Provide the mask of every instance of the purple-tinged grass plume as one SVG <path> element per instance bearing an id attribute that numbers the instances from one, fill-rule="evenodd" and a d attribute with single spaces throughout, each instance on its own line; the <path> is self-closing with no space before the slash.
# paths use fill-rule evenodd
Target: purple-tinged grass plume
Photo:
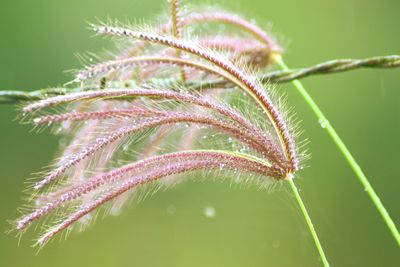
<path id="1" fill-rule="evenodd" d="M 37 221 L 46 221 L 46 225 L 37 242 L 41 246 L 63 230 L 70 229 L 79 224 L 86 225 L 90 219 L 90 215 L 103 206 L 111 206 L 112 211 L 118 210 L 130 197 L 146 186 L 167 187 L 187 177 L 200 175 L 242 178 L 259 184 L 266 185 L 293 178 L 304 155 L 299 152 L 294 125 L 281 103 L 282 99 L 274 95 L 271 85 L 261 83 L 256 77 L 258 71 L 274 64 L 275 55 L 282 53 L 282 49 L 273 38 L 257 26 L 237 15 L 221 11 L 195 13 L 185 16 L 179 8 L 179 1 L 172 0 L 171 5 L 172 19 L 157 27 L 144 27 L 101 24 L 91 26 L 95 33 L 120 40 L 123 48 L 115 56 L 86 67 L 76 72 L 74 82 L 78 88 L 73 90 L 66 88 L 66 94 L 48 97 L 28 104 L 21 109 L 37 128 L 49 125 L 55 126 L 66 142 L 60 157 L 49 170 L 42 174 L 31 186 L 30 208 L 15 222 L 15 228 L 22 232 Z M 204 30 L 204 24 L 227 24 L 236 30 L 215 32 Z M 222 87 L 195 86 L 220 81 L 226 84 Z M 190 27 L 190 33 L 185 30 Z"/>

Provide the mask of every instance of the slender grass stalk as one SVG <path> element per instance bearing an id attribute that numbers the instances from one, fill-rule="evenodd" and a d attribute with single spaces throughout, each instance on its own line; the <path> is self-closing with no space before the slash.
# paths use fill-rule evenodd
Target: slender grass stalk
<path id="1" fill-rule="evenodd" d="M 304 204 L 296 186 L 293 180 L 294 179 L 288 179 L 291 188 L 297 202 L 305 219 L 318 251 L 324 266 L 327 267 L 329 266 L 329 264 L 317 234 L 307 210 Z"/>
<path id="2" fill-rule="evenodd" d="M 327 131 L 351 167 L 367 193 L 378 210 L 399 246 L 400 246 L 400 234 L 394 222 L 391 218 L 389 214 L 376 193 L 372 187 L 364 173 L 348 149 L 335 130 L 316 103 L 308 93 L 300 81 L 296 80 L 291 81 L 295 87 L 310 107 L 317 117 L 323 129 Z M 289 69 L 288 67 L 280 56 L 277 56 L 276 60 L 279 65 L 283 70 L 288 71 Z"/>

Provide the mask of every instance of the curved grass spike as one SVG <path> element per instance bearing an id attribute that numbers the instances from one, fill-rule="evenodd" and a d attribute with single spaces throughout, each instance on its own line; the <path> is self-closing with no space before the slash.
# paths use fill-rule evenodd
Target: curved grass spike
<path id="1" fill-rule="evenodd" d="M 110 200 L 135 187 L 164 177 L 176 174 L 190 172 L 200 170 L 221 169 L 221 163 L 211 157 L 211 158 L 198 161 L 183 162 L 175 164 L 170 164 L 165 167 L 161 167 L 154 170 L 143 176 L 135 177 L 127 180 L 111 191 L 80 207 L 73 213 L 60 223 L 49 230 L 39 238 L 37 244 L 41 246 L 48 242 L 49 239 L 59 232 L 68 227 L 87 214 L 91 212 Z M 223 160 L 224 168 L 234 170 L 238 168 L 248 170 L 246 171 L 266 174 L 258 167 L 254 167 L 252 162 L 241 163 L 236 159 L 225 161 Z"/>
<path id="2" fill-rule="evenodd" d="M 178 20 L 172 19 L 173 20 L 156 31 L 163 35 L 173 30 L 175 37 L 180 38 L 182 34 L 182 28 L 193 24 L 212 23 L 218 23 L 229 24 L 241 29 L 242 30 L 249 33 L 262 43 L 266 45 L 263 49 L 261 54 L 257 54 L 259 58 L 263 59 L 263 54 L 267 53 L 269 61 L 269 56 L 276 53 L 280 54 L 282 52 L 282 48 L 277 44 L 273 37 L 270 36 L 257 26 L 240 17 L 237 15 L 233 15 L 229 13 L 221 11 L 207 11 L 203 12 L 191 14 L 184 17 L 182 17 Z M 126 52 L 124 53 L 125 57 L 130 57 L 131 55 L 135 55 L 147 47 L 148 43 L 142 42 L 135 45 Z M 176 17 L 174 6 L 177 7 L 179 1 L 171 1 L 172 9 L 172 18 Z M 212 36 L 211 39 L 218 41 L 216 36 Z M 265 64 L 269 64 L 270 62 L 264 62 Z"/>
<path id="3" fill-rule="evenodd" d="M 164 123 L 168 123 L 171 119 L 176 119 L 187 120 L 187 122 L 202 123 L 212 126 L 216 126 L 228 130 L 232 133 L 241 134 L 244 142 L 253 142 L 255 148 L 260 145 L 259 152 L 265 155 L 270 155 L 278 164 L 281 163 L 283 168 L 282 162 L 284 161 L 280 154 L 274 154 L 269 150 L 264 147 L 270 148 L 273 152 L 273 141 L 265 138 L 262 139 L 252 131 L 248 131 L 244 128 L 239 127 L 234 124 L 224 123 L 223 119 L 216 120 L 210 117 L 199 115 L 191 115 L 188 113 L 172 111 L 168 112 L 138 108 L 134 108 L 132 109 L 116 110 L 116 109 L 97 112 L 84 112 L 78 113 L 76 112 L 59 115 L 50 115 L 34 119 L 34 123 L 39 124 L 44 124 L 48 125 L 52 123 L 58 123 L 66 121 L 93 120 L 101 120 L 113 117 L 118 117 L 127 118 L 139 116 L 142 117 L 147 115 L 149 120 L 160 117 L 164 117 L 168 120 Z M 278 149 L 276 152 L 279 153 Z"/>
<path id="4" fill-rule="evenodd" d="M 201 115 L 194 115 L 189 113 L 169 111 L 152 118 L 146 119 L 131 126 L 124 127 L 106 135 L 98 138 L 91 144 L 83 149 L 78 153 L 71 156 L 65 160 L 64 164 L 56 168 L 49 173 L 42 179 L 37 182 L 33 187 L 37 190 L 42 188 L 46 185 L 55 180 L 64 173 L 71 167 L 75 165 L 84 159 L 89 157 L 106 146 L 117 140 L 122 138 L 144 130 L 166 124 L 187 123 L 194 123 L 211 127 L 218 129 L 247 144 L 255 150 L 263 154 L 269 153 L 262 144 L 257 143 L 257 138 L 250 132 L 244 129 L 240 129 L 235 125 L 223 120 L 219 120 L 209 116 Z M 281 178 L 285 178 L 285 172 L 282 170 Z M 283 164 L 278 162 L 277 162 L 277 164 Z"/>
<path id="5" fill-rule="evenodd" d="M 147 89 L 108 89 L 104 91 L 89 91 L 76 93 L 65 96 L 58 96 L 42 100 L 27 106 L 24 109 L 25 113 L 62 103 L 74 101 L 101 98 L 136 96 L 137 97 L 141 96 L 152 97 L 162 99 L 170 99 L 192 104 L 207 108 L 225 116 L 243 127 L 252 131 L 257 138 L 259 143 L 265 145 L 267 155 L 273 160 L 280 162 L 284 161 L 280 151 L 275 146 L 273 141 L 255 125 L 233 109 L 228 106 L 224 105 L 205 97 L 199 97 L 188 93 L 165 90 Z M 132 108 L 128 110 L 106 110 L 95 112 L 78 113 L 74 112 L 69 114 L 55 115 L 50 115 L 33 119 L 36 124 L 47 124 L 67 120 L 79 120 L 84 118 L 89 119 L 103 119 L 115 116 L 127 116 L 131 117 L 139 114 L 143 115 L 148 114 L 152 111 L 141 108 Z"/>
<path id="6" fill-rule="evenodd" d="M 174 65 L 183 67 L 183 66 L 203 71 L 209 74 L 215 75 L 228 81 L 233 82 L 231 78 L 227 75 L 221 71 L 217 69 L 202 63 L 190 60 L 176 58 L 166 57 L 152 57 L 136 57 L 119 60 L 114 60 L 99 64 L 88 67 L 85 69 L 78 72 L 74 81 L 76 82 L 80 82 L 103 75 L 109 72 L 131 67 L 135 65 L 146 65 L 157 64 Z"/>
<path id="7" fill-rule="evenodd" d="M 85 195 L 108 183 L 112 183 L 122 179 L 122 177 L 132 175 L 136 173 L 140 173 L 141 169 L 158 167 L 162 165 L 167 165 L 172 162 L 179 163 L 197 161 L 209 161 L 221 167 L 221 164 L 229 164 L 236 167 L 247 168 L 252 172 L 256 172 L 261 175 L 274 177 L 279 174 L 279 170 L 275 169 L 267 162 L 262 161 L 258 158 L 249 155 L 238 153 L 234 153 L 227 151 L 195 150 L 197 151 L 187 151 L 171 153 L 152 157 L 141 160 L 109 172 L 93 177 L 88 180 L 61 190 L 61 193 L 54 192 L 54 197 L 48 199 L 46 203 L 22 218 L 17 223 L 17 229 L 22 230 L 32 222 L 49 213 L 60 206 L 72 201 Z"/>
<path id="8" fill-rule="evenodd" d="M 274 39 L 263 30 L 257 26 L 253 23 L 251 23 L 244 19 L 236 15 L 224 12 L 206 12 L 204 13 L 200 13 L 190 16 L 185 19 L 183 23 L 184 25 L 191 24 L 195 22 L 199 23 L 200 22 L 218 22 L 233 25 L 242 29 L 248 32 L 254 36 L 260 41 L 270 46 L 270 48 L 273 52 L 280 53 L 282 52 L 282 48 L 278 45 Z"/>
<path id="9" fill-rule="evenodd" d="M 219 67 L 230 75 L 236 80 L 236 84 L 252 96 L 264 111 L 273 125 L 279 138 L 284 153 L 289 165 L 287 170 L 286 177 L 290 180 L 294 173 L 298 168 L 298 162 L 294 140 L 282 115 L 271 101 L 264 89 L 257 81 L 253 80 L 251 76 L 247 75 L 230 62 L 223 57 L 202 48 L 193 43 L 186 41 L 150 33 L 133 31 L 128 29 L 118 27 L 100 26 L 92 25 L 94 30 L 100 34 L 132 38 L 150 42 L 164 45 L 175 48 L 202 58 Z"/>
<path id="10" fill-rule="evenodd" d="M 375 206 L 378 210 L 398 245 L 400 246 L 400 234 L 395 224 L 378 196 L 368 180 L 368 179 L 357 162 L 348 149 L 334 128 L 327 119 L 322 111 L 313 99 L 308 93 L 300 81 L 296 80 L 291 81 L 297 90 L 307 103 L 317 117 L 319 122 L 328 133 L 347 161 L 363 186 Z M 347 67 L 342 67 L 351 69 L 357 67 L 364 66 L 368 66 L 368 60 L 363 62 L 357 62 L 349 65 L 349 61 L 346 61 Z M 288 67 L 280 56 L 277 56 L 277 61 L 278 63 L 284 71 L 289 71 Z M 385 62 L 384 65 L 390 67 L 400 64 L 400 56 L 397 62 L 391 63 Z M 370 60 L 373 65 L 377 58 Z M 342 62 L 337 65 L 344 64 Z M 333 64 L 327 64 L 331 66 Z"/>

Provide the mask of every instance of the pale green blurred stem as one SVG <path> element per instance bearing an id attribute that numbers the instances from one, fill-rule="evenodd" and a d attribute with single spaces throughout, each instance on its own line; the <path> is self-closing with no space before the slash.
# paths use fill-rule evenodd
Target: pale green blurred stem
<path id="1" fill-rule="evenodd" d="M 315 244 L 317 248 L 323 264 L 326 267 L 330 266 L 329 265 L 328 261 L 325 255 L 324 251 L 320 242 L 318 236 L 314 227 L 311 219 L 303 202 L 296 186 L 293 180 L 294 179 L 288 179 L 291 188 L 294 194 L 296 200 L 299 206 L 308 226 L 313 239 Z"/>
<path id="2" fill-rule="evenodd" d="M 292 82 L 295 87 L 301 95 L 318 118 L 319 122 L 323 128 L 327 131 L 348 162 L 363 186 L 365 190 L 380 213 L 384 220 L 387 226 L 390 230 L 399 246 L 400 246 L 400 236 L 399 232 L 389 214 L 382 203 L 369 182 L 367 178 L 358 164 L 337 133 L 333 127 L 329 122 L 321 110 L 305 89 L 301 82 L 297 80 L 293 80 Z M 287 66 L 279 55 L 276 59 L 278 63 L 283 70 L 289 70 L 288 66 Z"/>

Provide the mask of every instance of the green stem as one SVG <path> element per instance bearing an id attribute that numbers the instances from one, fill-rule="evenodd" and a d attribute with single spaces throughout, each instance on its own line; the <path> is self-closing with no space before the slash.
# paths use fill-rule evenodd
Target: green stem
<path id="1" fill-rule="evenodd" d="M 317 248 L 323 264 L 325 267 L 329 267 L 329 264 L 324 252 L 324 251 L 320 242 L 317 234 L 314 227 L 311 219 L 303 202 L 296 186 L 292 178 L 288 180 L 296 200 L 299 206 L 308 226 L 311 234 L 313 238 L 315 244 Z"/>
<path id="2" fill-rule="evenodd" d="M 323 62 L 313 66 L 299 69 L 287 69 L 269 72 L 265 74 L 260 77 L 263 81 L 270 81 L 276 83 L 282 83 L 300 79 L 313 75 L 324 74 L 329 74 L 341 72 L 363 68 L 374 68 L 379 69 L 396 68 L 400 67 L 400 55 L 390 55 L 388 56 L 382 56 L 363 59 L 336 59 Z"/>
<path id="3" fill-rule="evenodd" d="M 348 162 L 367 193 L 378 210 L 383 218 L 387 226 L 392 233 L 395 239 L 400 247 L 400 236 L 399 232 L 389 214 L 382 203 L 378 196 L 375 192 L 362 170 L 333 127 L 329 122 L 321 110 L 305 89 L 301 82 L 297 80 L 291 81 L 298 91 L 305 100 L 310 107 L 318 118 L 321 125 L 329 134 L 334 142 L 338 147 Z M 282 59 L 283 58 L 278 57 L 277 62 L 283 70 L 289 70 L 289 69 Z"/>

